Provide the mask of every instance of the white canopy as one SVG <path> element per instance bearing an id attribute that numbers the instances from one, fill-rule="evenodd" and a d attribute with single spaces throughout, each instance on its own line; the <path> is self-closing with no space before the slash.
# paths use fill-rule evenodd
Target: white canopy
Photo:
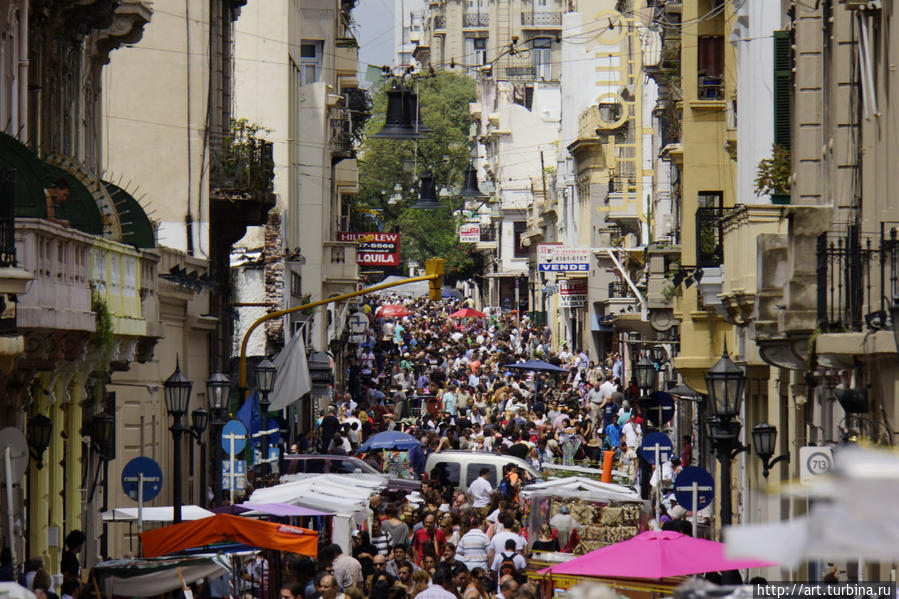
<path id="1" fill-rule="evenodd" d="M 148 522 L 170 522 L 174 521 L 174 509 L 171 505 L 162 507 L 143 507 L 143 521 Z M 138 507 L 130 507 L 128 508 L 116 508 L 106 511 L 102 515 L 104 521 L 136 521 L 138 518 Z M 182 521 L 197 520 L 210 517 L 215 515 L 214 513 L 195 505 L 183 505 L 181 511 Z"/>
<path id="2" fill-rule="evenodd" d="M 360 517 L 367 515 L 369 498 L 386 486 L 387 479 L 382 477 L 353 475 L 321 474 L 323 475 L 310 475 L 274 486 L 255 490 L 249 499 L 249 503 L 284 503 L 333 512 L 338 515 Z"/>
<path id="3" fill-rule="evenodd" d="M 408 283 L 402 285 L 377 291 L 371 293 L 382 295 L 393 295 L 411 297 L 423 297 L 428 294 L 429 286 L 427 281 L 420 281 L 416 282 Z M 380 284 L 388 283 L 400 280 L 404 278 L 398 276 L 392 275 L 385 278 Z"/>
<path id="4" fill-rule="evenodd" d="M 831 501 L 815 503 L 807 516 L 784 522 L 775 522 L 725 528 L 726 555 L 730 558 L 756 558 L 776 562 L 793 569 L 806 560 L 862 559 L 882 562 L 899 561 L 899 523 L 895 518 L 895 499 L 899 494 L 899 456 L 896 452 L 848 447 L 835 452 L 835 469 L 831 478 L 811 488 L 809 495 L 815 497 L 828 496 Z M 788 492 L 795 494 L 795 486 Z"/>
<path id="5" fill-rule="evenodd" d="M 602 482 L 591 479 L 579 477 L 567 477 L 529 485 L 522 490 L 521 494 L 525 497 L 552 496 L 565 497 L 573 497 L 596 502 L 641 502 L 639 494 L 627 487 L 620 485 Z"/>
<path id="6" fill-rule="evenodd" d="M 150 597 L 164 594 L 182 588 L 181 578 L 187 585 L 203 578 L 215 578 L 229 573 L 229 562 L 226 557 L 209 555 L 183 558 L 169 558 L 142 560 L 115 560 L 98 564 L 96 568 L 101 575 L 106 596 Z"/>

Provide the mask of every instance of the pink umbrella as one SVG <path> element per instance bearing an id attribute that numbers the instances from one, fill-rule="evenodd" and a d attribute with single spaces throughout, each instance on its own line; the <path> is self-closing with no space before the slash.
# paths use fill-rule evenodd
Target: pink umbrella
<path id="1" fill-rule="evenodd" d="M 405 306 L 399 305 L 391 305 L 383 305 L 376 310 L 376 315 L 385 318 L 398 318 L 411 315 L 411 313 Z"/>
<path id="2" fill-rule="evenodd" d="M 674 531 L 647 531 L 628 540 L 599 549 L 564 563 L 539 571 L 544 574 L 599 577 L 658 579 L 719 571 L 768 567 L 776 564 L 754 560 L 730 560 L 725 557 L 723 543 L 694 538 Z"/>

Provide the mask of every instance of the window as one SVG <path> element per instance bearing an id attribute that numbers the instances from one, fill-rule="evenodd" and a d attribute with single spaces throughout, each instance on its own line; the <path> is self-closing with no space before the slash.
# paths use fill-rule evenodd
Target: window
<path id="1" fill-rule="evenodd" d="M 698 71 L 700 76 L 722 76 L 724 71 L 724 40 L 723 36 L 700 36 L 698 42 Z"/>
<path id="2" fill-rule="evenodd" d="M 322 61 L 322 41 L 316 41 L 304 40 L 301 44 L 300 49 L 301 67 L 301 85 L 305 85 L 316 82 L 320 79 L 321 75 Z"/>
<path id="3" fill-rule="evenodd" d="M 488 476 L 488 480 L 493 488 L 496 488 L 497 484 L 497 477 L 496 468 L 493 464 L 475 463 L 471 463 L 467 465 L 466 478 L 469 485 L 480 476 L 480 470 L 483 468 L 489 468 L 490 472 Z"/>
<path id="4" fill-rule="evenodd" d="M 526 229 L 526 221 L 517 221 L 513 223 L 513 258 L 527 258 L 527 250 L 521 243 L 523 235 Z"/>
<path id="5" fill-rule="evenodd" d="M 302 296 L 302 278 L 300 274 L 291 270 L 291 296 L 298 298 Z"/>
<path id="6" fill-rule="evenodd" d="M 439 482 L 437 483 L 444 487 L 450 486 L 454 488 L 458 487 L 460 483 L 460 475 L 461 471 L 460 464 L 455 462 L 439 462 L 432 470 L 430 474 L 430 480 Z"/>
<path id="7" fill-rule="evenodd" d="M 479 66 L 487 64 L 487 38 L 475 38 L 470 37 L 465 38 L 466 50 L 466 65 L 471 66 Z"/>
<path id="8" fill-rule="evenodd" d="M 532 49 L 533 62 L 535 69 L 535 77 L 544 80 L 552 80 L 552 40 L 549 38 L 535 38 L 532 43 Z"/>

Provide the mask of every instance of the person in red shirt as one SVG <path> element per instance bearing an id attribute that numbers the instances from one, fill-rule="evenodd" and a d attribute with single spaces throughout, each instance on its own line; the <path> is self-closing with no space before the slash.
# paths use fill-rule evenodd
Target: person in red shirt
<path id="1" fill-rule="evenodd" d="M 447 541 L 446 537 L 442 530 L 436 528 L 436 516 L 432 513 L 427 513 L 424 518 L 422 527 L 413 535 L 413 545 L 414 557 L 417 565 L 421 568 L 425 544 L 432 544 L 435 556 L 440 556 Z"/>

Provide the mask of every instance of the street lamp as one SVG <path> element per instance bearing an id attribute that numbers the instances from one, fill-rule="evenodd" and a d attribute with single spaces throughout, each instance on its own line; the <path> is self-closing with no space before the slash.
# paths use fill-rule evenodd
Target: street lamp
<path id="1" fill-rule="evenodd" d="M 654 363 L 644 355 L 640 359 L 633 367 L 635 377 L 637 385 L 645 394 L 655 385 L 656 371 Z"/>
<path id="2" fill-rule="evenodd" d="M 230 398 L 230 387 L 231 383 L 229 377 L 217 370 L 206 383 L 208 403 L 211 412 L 210 431 L 210 442 L 213 449 L 213 490 L 215 507 L 220 506 L 222 502 L 222 474 L 223 448 L 221 442 L 221 435 L 228 412 L 228 406 Z"/>
<path id="3" fill-rule="evenodd" d="M 205 507 L 208 500 L 207 492 L 206 475 L 207 468 L 206 461 L 206 444 L 202 435 L 206 430 L 209 414 L 205 408 L 200 408 L 195 410 L 191 414 L 191 419 L 192 423 L 190 431 L 193 438 L 200 446 L 200 498 L 201 506 Z M 193 459 L 190 463 L 193 464 Z"/>
<path id="4" fill-rule="evenodd" d="M 276 371 L 274 364 L 266 357 L 256 366 L 256 376 L 257 388 L 261 395 L 260 402 L 260 411 L 261 425 L 260 430 L 265 431 L 268 426 L 268 411 L 270 403 L 268 397 L 273 388 Z M 267 433 L 262 436 L 263 442 L 262 451 L 261 451 L 263 463 L 267 463 L 269 448 L 269 436 Z M 263 472 L 268 472 L 268 468 L 263 468 Z"/>
<path id="5" fill-rule="evenodd" d="M 38 469 L 42 468 L 42 458 L 44 453 L 49 446 L 52 432 L 52 420 L 43 414 L 38 413 L 34 415 L 28 420 L 27 437 L 27 441 L 30 451 L 32 457 L 35 461 Z"/>
<path id="6" fill-rule="evenodd" d="M 729 359 L 725 345 L 722 356 L 708 371 L 705 378 L 712 411 L 711 417 L 706 422 L 707 433 L 715 450 L 716 456 L 722 466 L 721 503 L 721 526 L 730 525 L 732 521 L 731 490 L 731 462 L 740 452 L 748 450 L 738 441 L 741 423 L 733 418 L 739 413 L 746 382 L 746 376 L 742 369 Z"/>
<path id="7" fill-rule="evenodd" d="M 429 172 L 421 176 L 420 180 L 419 197 L 418 201 L 410 209 L 417 209 L 426 210 L 441 209 L 447 207 L 437 200 L 436 191 L 435 176 Z"/>
<path id="8" fill-rule="evenodd" d="M 178 358 L 176 356 L 176 368 L 172 375 L 164 382 L 164 391 L 166 406 L 169 415 L 173 417 L 174 423 L 170 429 L 172 433 L 174 445 L 173 458 L 174 462 L 173 475 L 173 505 L 174 513 L 173 522 L 177 524 L 182 521 L 182 476 L 181 435 L 185 430 L 182 424 L 182 418 L 187 411 L 192 389 L 192 382 L 186 379 L 181 372 Z"/>
<path id="9" fill-rule="evenodd" d="M 790 457 L 789 453 L 778 456 L 772 460 L 775 450 L 775 446 L 777 431 L 776 427 L 767 423 L 761 423 L 752 428 L 752 438 L 757 456 L 762 460 L 763 466 L 763 474 L 766 479 L 771 469 L 779 462 L 784 461 L 789 462 Z"/>

